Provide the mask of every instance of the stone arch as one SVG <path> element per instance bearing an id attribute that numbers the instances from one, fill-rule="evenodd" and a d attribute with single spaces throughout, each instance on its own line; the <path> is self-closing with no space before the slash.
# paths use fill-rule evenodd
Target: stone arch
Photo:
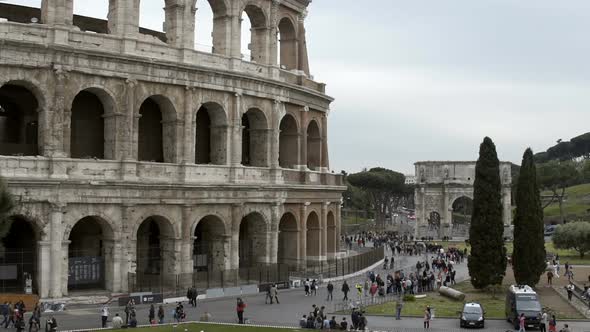
<path id="1" fill-rule="evenodd" d="M 99 216 L 86 216 L 75 222 L 68 235 L 68 289 L 91 289 L 96 288 L 113 290 L 114 272 L 115 232 L 111 225 L 111 223 Z M 87 266 L 91 266 L 90 270 Z"/>
<path id="2" fill-rule="evenodd" d="M 204 102 L 198 109 L 193 116 L 194 130 L 193 136 L 195 140 L 195 164 L 206 164 L 223 165 L 227 163 L 227 136 L 228 126 L 227 113 L 221 104 L 214 102 Z"/>
<path id="3" fill-rule="evenodd" d="M 277 30 L 278 34 L 278 48 L 277 46 L 279 64 L 282 69 L 291 70 L 298 69 L 298 41 L 295 22 L 290 16 L 283 16 L 278 22 Z"/>
<path id="4" fill-rule="evenodd" d="M 255 1 L 250 1 L 245 4 L 240 12 L 242 17 L 241 24 L 245 24 L 243 22 L 250 22 L 250 39 L 249 46 L 250 56 L 248 60 L 249 61 L 260 63 L 266 63 L 266 56 L 265 56 L 268 38 L 267 23 L 267 16 L 262 8 Z M 244 33 L 244 27 L 239 30 Z M 243 39 L 241 35 L 239 39 Z M 242 51 L 246 48 L 242 47 Z"/>
<path id="5" fill-rule="evenodd" d="M 332 211 L 328 211 L 327 216 L 326 224 L 327 230 L 327 254 L 332 256 L 338 252 L 337 243 L 337 236 L 338 238 L 336 222 L 334 214 Z"/>
<path id="6" fill-rule="evenodd" d="M 175 254 L 175 241 L 176 237 L 174 225 L 170 220 L 160 215 L 154 215 L 146 218 L 140 223 L 137 229 L 136 234 L 136 289 L 141 290 L 149 288 L 154 288 L 167 289 L 175 286 L 176 269 L 175 264 L 176 259 Z"/>
<path id="7" fill-rule="evenodd" d="M 70 134 L 70 158 L 83 158 L 114 159 L 114 151 L 115 131 L 114 124 L 108 120 L 107 114 L 111 114 L 116 113 L 116 103 L 113 94 L 102 88 L 96 87 L 89 87 L 81 89 L 77 92 L 71 103 Z"/>
<path id="8" fill-rule="evenodd" d="M 290 212 L 285 212 L 281 218 L 279 224 L 279 232 L 277 260 L 278 264 L 284 264 L 296 266 L 298 262 L 299 242 L 299 230 L 296 215 Z"/>
<path id="9" fill-rule="evenodd" d="M 193 233 L 194 238 L 193 243 L 193 267 L 196 272 L 204 272 L 213 273 L 212 278 L 221 271 L 225 270 L 227 263 L 226 257 L 229 253 L 228 246 L 228 241 L 225 222 L 219 216 L 213 215 L 207 215 L 199 220 L 196 224 Z M 201 278 L 197 278 L 199 281 Z"/>
<path id="10" fill-rule="evenodd" d="M 299 133 L 299 127 L 296 118 L 288 112 L 281 120 L 279 127 L 280 132 L 279 137 L 279 165 L 283 168 L 294 168 L 298 163 L 299 147 L 298 149 Z"/>
<path id="11" fill-rule="evenodd" d="M 268 122 L 264 113 L 264 112 L 257 108 L 251 108 L 243 114 L 242 119 L 242 165 L 247 166 L 268 167 L 269 140 L 269 133 Z"/>
<path id="12" fill-rule="evenodd" d="M 308 123 L 307 132 L 306 130 L 307 138 L 307 165 L 309 169 L 314 170 L 318 169 L 321 165 L 321 159 L 322 141 L 320 127 L 316 120 L 312 120 Z"/>
<path id="13" fill-rule="evenodd" d="M 24 155 L 35 156 L 39 154 L 39 148 L 42 147 L 42 140 L 39 134 L 41 126 L 39 114 L 40 106 L 45 101 L 39 101 L 40 90 L 35 92 L 37 88 L 28 81 L 12 80 L 0 86 L 0 155 Z"/>
<path id="14" fill-rule="evenodd" d="M 458 197 L 453 200 L 451 206 L 452 219 L 452 224 L 470 224 L 471 220 L 471 217 L 473 209 L 473 198 L 468 195 L 463 195 Z"/>
<path id="15" fill-rule="evenodd" d="M 142 103 L 139 109 L 138 142 L 138 161 L 147 161 L 173 163 L 176 159 L 177 126 L 178 122 L 176 108 L 170 99 L 162 95 L 153 95 L 146 98 Z"/>
<path id="16" fill-rule="evenodd" d="M 33 293 L 39 292 L 39 286 L 43 277 L 41 271 L 39 271 L 39 264 L 41 255 L 39 243 L 43 238 L 43 230 L 40 224 L 33 219 L 21 214 L 14 214 L 6 219 L 0 228 L 0 264 L 15 267 L 15 270 L 11 270 L 5 271 L 13 277 L 5 279 L 0 285 L 0 293 L 21 293 L 25 290 L 21 287 L 25 284 L 25 280 L 29 275 L 33 282 Z"/>
<path id="17" fill-rule="evenodd" d="M 320 248 L 320 240 L 321 228 L 319 215 L 316 211 L 312 211 L 307 215 L 306 226 L 306 253 L 309 260 L 318 260 L 321 255 Z"/>
<path id="18" fill-rule="evenodd" d="M 251 212 L 243 217 L 240 222 L 239 231 L 239 246 L 238 250 L 239 258 L 239 265 L 240 269 L 244 269 L 251 268 L 261 263 L 267 263 L 268 261 L 267 253 L 268 239 L 268 225 L 264 215 L 258 212 Z"/>

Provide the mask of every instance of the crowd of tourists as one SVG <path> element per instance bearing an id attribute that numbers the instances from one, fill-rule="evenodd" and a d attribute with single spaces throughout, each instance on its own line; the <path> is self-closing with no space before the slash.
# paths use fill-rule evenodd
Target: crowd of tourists
<path id="1" fill-rule="evenodd" d="M 13 304 L 10 302 L 5 302 L 4 304 L 0 304 L 0 314 L 3 320 L 0 324 L 2 326 L 6 329 L 10 328 L 14 328 L 19 332 L 26 330 L 27 326 L 27 322 L 25 320 L 25 314 L 27 311 L 25 303 L 21 300 Z M 30 317 L 28 321 L 28 332 L 41 331 L 41 306 L 37 303 L 33 309 Z M 57 321 L 54 317 L 50 317 L 45 323 L 45 331 L 52 332 L 57 330 Z"/>
<path id="2" fill-rule="evenodd" d="M 333 330 L 340 330 L 349 331 L 347 330 L 365 331 L 367 324 L 367 319 L 363 312 L 356 308 L 352 309 L 350 326 L 345 317 L 339 322 L 337 320 L 335 315 L 330 318 L 326 315 L 326 310 L 324 306 L 320 307 L 314 304 L 312 306 L 312 310 L 307 314 L 302 315 L 299 322 L 299 326 L 304 329 Z"/>

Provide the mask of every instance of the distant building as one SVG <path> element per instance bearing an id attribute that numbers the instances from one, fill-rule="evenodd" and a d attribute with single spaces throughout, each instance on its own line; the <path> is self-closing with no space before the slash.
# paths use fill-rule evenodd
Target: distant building
<path id="1" fill-rule="evenodd" d="M 416 184 L 416 176 L 414 175 L 405 175 L 405 184 L 408 185 L 412 185 Z"/>

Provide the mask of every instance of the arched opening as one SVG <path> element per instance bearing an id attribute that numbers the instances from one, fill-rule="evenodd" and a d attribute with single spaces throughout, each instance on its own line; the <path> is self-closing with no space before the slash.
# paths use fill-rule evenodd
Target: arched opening
<path id="1" fill-rule="evenodd" d="M 139 12 L 139 20 L 140 32 L 144 33 L 143 29 L 147 29 L 158 32 L 165 32 L 166 13 L 164 9 L 166 5 L 164 0 L 144 0 L 140 1 Z"/>
<path id="2" fill-rule="evenodd" d="M 277 261 L 280 264 L 285 264 L 293 266 L 297 266 L 298 260 L 299 234 L 296 217 L 291 213 L 285 213 L 280 220 L 279 231 Z"/>
<path id="3" fill-rule="evenodd" d="M 92 6 L 89 6 L 87 0 L 73 0 L 73 14 L 75 15 L 72 23 L 83 31 L 87 31 L 104 34 L 108 33 L 108 22 L 106 22 L 109 10 L 109 0 L 92 0 Z M 75 16 L 82 16 L 83 18 Z M 92 18 L 94 19 L 87 19 Z"/>
<path id="4" fill-rule="evenodd" d="M 320 167 L 321 163 L 321 137 L 319 127 L 316 121 L 314 120 L 309 123 L 307 130 L 307 165 L 310 170 L 316 170 Z"/>
<path id="5" fill-rule="evenodd" d="M 9 83 L 0 87 L 0 155 L 18 155 L 33 156 L 38 155 L 38 132 L 39 128 L 38 115 L 38 101 L 34 94 L 28 89 L 19 85 Z"/>
<path id="6" fill-rule="evenodd" d="M 193 264 L 195 276 L 195 286 L 211 287 L 212 285 L 216 285 L 218 281 L 221 281 L 221 271 L 225 271 L 226 261 L 225 257 L 227 252 L 226 248 L 227 244 L 225 233 L 225 226 L 222 220 L 215 216 L 206 216 L 199 221 L 194 231 L 193 254 Z"/>
<path id="7" fill-rule="evenodd" d="M 452 224 L 459 224 L 466 225 L 470 224 L 473 210 L 473 201 L 471 198 L 464 196 L 458 198 L 453 202 L 452 207 Z"/>
<path id="8" fill-rule="evenodd" d="M 139 111 L 138 151 L 138 159 L 142 161 L 165 162 L 170 163 L 175 162 L 176 156 L 176 144 L 177 130 L 176 115 L 174 107 L 169 99 L 159 95 L 147 98 L 142 104 Z"/>
<path id="9" fill-rule="evenodd" d="M 279 63 L 281 68 L 287 70 L 291 70 L 298 69 L 297 58 L 297 53 L 298 43 L 295 28 L 293 23 L 290 18 L 285 17 L 280 20 L 278 27 L 278 55 Z"/>
<path id="10" fill-rule="evenodd" d="M 136 285 L 135 290 L 142 290 L 165 289 L 175 286 L 175 280 L 176 276 L 174 272 L 175 257 L 174 240 L 174 232 L 171 223 L 165 218 L 158 216 L 152 216 L 145 219 L 141 224 L 137 232 L 137 240 L 136 255 L 137 259 L 136 276 Z"/>
<path id="11" fill-rule="evenodd" d="M 196 28 L 195 35 L 195 49 L 202 52 L 213 53 L 214 51 L 213 41 L 214 31 L 214 14 L 212 6 L 210 0 L 206 5 L 204 1 L 197 1 L 197 9 L 195 17 L 195 24 Z"/>
<path id="12" fill-rule="evenodd" d="M 104 159 L 104 119 L 103 117 L 105 112 L 103 104 L 98 96 L 88 91 L 81 91 L 73 100 L 71 111 L 70 153 L 71 158 L 91 159 L 93 158 Z"/>
<path id="13" fill-rule="evenodd" d="M 206 103 L 196 112 L 195 129 L 195 164 L 207 164 L 222 165 L 226 164 L 227 121 L 225 112 L 220 105 L 213 103 Z"/>
<path id="14" fill-rule="evenodd" d="M 260 63 L 265 63 L 264 53 L 267 37 L 266 18 L 264 13 L 261 8 L 250 4 L 245 7 L 241 17 L 241 48 L 243 60 Z"/>
<path id="15" fill-rule="evenodd" d="M 266 119 L 264 113 L 257 109 L 249 109 L 242 117 L 242 165 L 247 166 L 253 166 L 264 167 L 268 166 L 268 132 Z"/>
<path id="16" fill-rule="evenodd" d="M 334 256 L 337 251 L 338 253 L 337 242 L 337 232 L 336 223 L 334 215 L 332 211 L 329 211 L 327 215 L 327 254 L 333 256 Z"/>
<path id="17" fill-rule="evenodd" d="M 306 252 L 308 260 L 315 261 L 319 260 L 321 255 L 320 250 L 320 224 L 318 215 L 314 212 L 311 212 L 307 218 L 306 227 Z"/>
<path id="18" fill-rule="evenodd" d="M 279 165 L 283 168 L 294 168 L 298 163 L 298 136 L 299 138 L 297 122 L 292 115 L 288 114 L 283 117 L 280 123 L 279 146 Z"/>
<path id="19" fill-rule="evenodd" d="M 250 213 L 241 220 L 239 231 L 239 265 L 240 269 L 248 269 L 267 262 L 267 227 L 263 216 L 258 213 Z"/>
<path id="20" fill-rule="evenodd" d="M 29 280 L 33 293 L 37 293 L 39 280 L 41 276 L 38 272 L 38 242 L 40 239 L 40 234 L 38 230 L 32 222 L 21 216 L 11 216 L 4 221 L 0 226 L 0 293 L 15 293 L 19 294 L 26 293 L 27 280 Z"/>
<path id="21" fill-rule="evenodd" d="M 110 289 L 113 279 L 113 253 L 114 249 L 113 232 L 108 223 L 100 218 L 90 216 L 79 220 L 72 229 L 69 236 L 68 257 L 68 290 L 91 289 Z"/>
<path id="22" fill-rule="evenodd" d="M 227 54 L 229 45 L 227 36 L 230 34 L 231 28 L 231 20 L 228 19 L 228 6 L 226 0 L 208 0 L 209 3 L 213 12 L 212 46 L 213 45 L 212 52 L 216 54 Z M 197 20 L 197 25 L 199 24 Z"/>

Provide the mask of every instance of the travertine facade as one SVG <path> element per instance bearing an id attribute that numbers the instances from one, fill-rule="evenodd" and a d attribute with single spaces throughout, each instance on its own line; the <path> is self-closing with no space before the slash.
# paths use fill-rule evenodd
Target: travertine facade
<path id="1" fill-rule="evenodd" d="M 453 237 L 453 225 L 452 218 L 454 202 L 466 198 L 473 201 L 473 187 L 475 179 L 475 170 L 476 162 L 442 161 L 415 162 L 416 185 L 415 194 L 416 218 L 415 238 L 432 237 L 439 239 L 446 236 Z M 507 162 L 500 162 L 500 174 L 502 185 L 503 225 L 511 225 L 512 218 L 511 207 L 511 164 Z"/>
<path id="2" fill-rule="evenodd" d="M 189 286 L 195 279 L 187 277 L 197 270 L 197 256 L 205 262 L 199 267 L 214 271 L 224 271 L 224 278 L 239 278 L 239 269 L 264 264 L 286 264 L 300 268 L 336 255 L 339 240 L 342 179 L 328 171 L 327 117 L 332 99 L 325 95 L 325 86 L 310 79 L 303 22 L 309 0 L 165 0 L 165 34 L 139 29 L 139 0 L 109 0 L 109 22 L 72 15 L 72 0 L 44 0 L 40 10 L 0 4 L 0 41 L 0 174 L 5 177 L 18 202 L 13 227 L 31 230 L 16 237 L 35 239 L 28 249 L 12 244 L 6 250 L 32 250 L 34 289 L 42 298 L 67 296 L 72 276 L 68 266 L 77 258 L 103 256 L 103 280 L 91 286 L 118 293 L 132 290 L 130 284 L 153 278 L 178 287 Z M 194 51 L 195 12 L 198 6 L 210 6 L 215 14 L 212 54 Z M 246 11 L 252 23 L 252 58 L 243 60 L 240 51 L 240 17 Z"/>

